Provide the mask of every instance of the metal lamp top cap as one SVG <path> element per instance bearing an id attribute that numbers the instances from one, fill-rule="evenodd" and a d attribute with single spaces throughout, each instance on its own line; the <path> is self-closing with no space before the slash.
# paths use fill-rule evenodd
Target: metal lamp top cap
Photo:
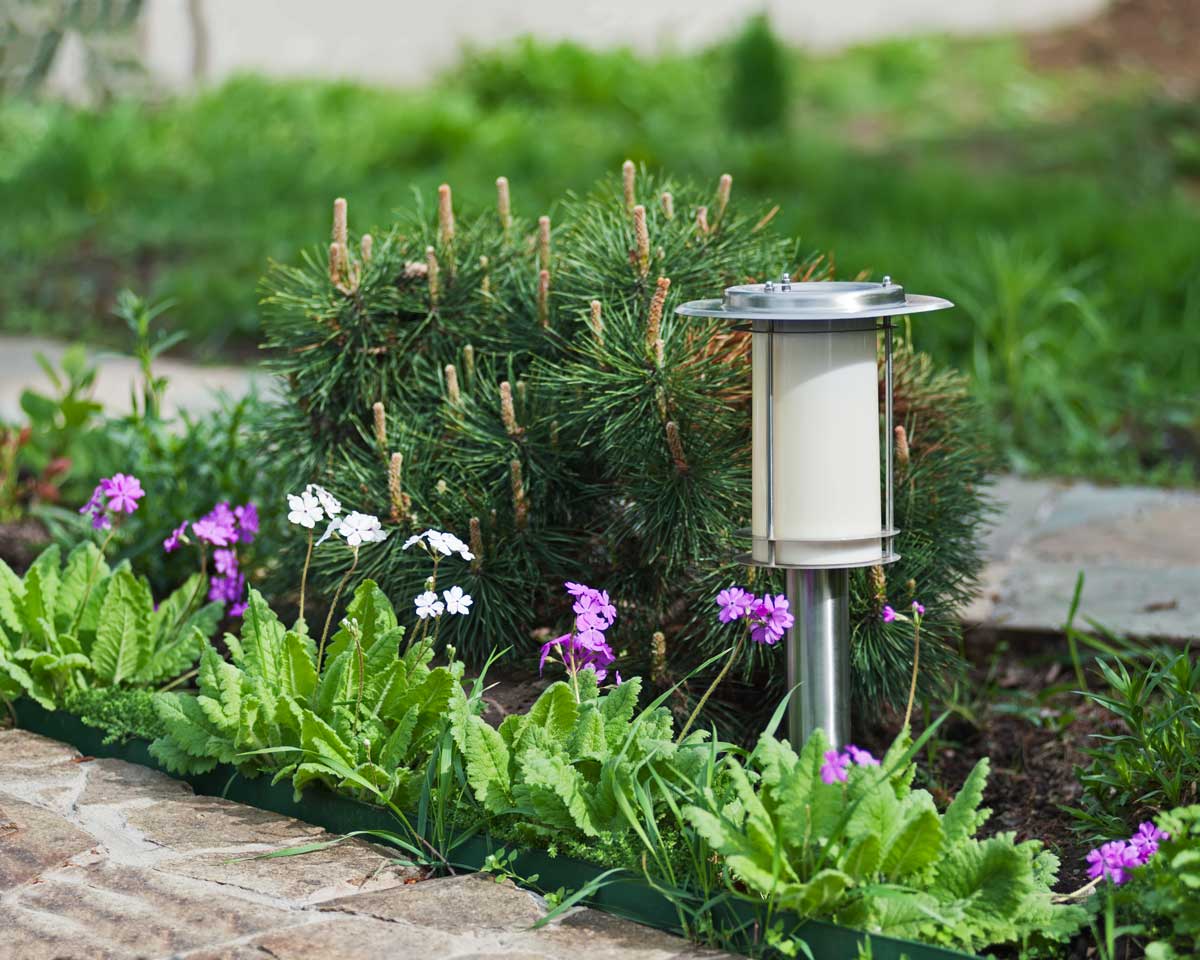
<path id="1" fill-rule="evenodd" d="M 779 280 L 727 288 L 722 300 L 703 300 L 686 303 L 677 308 L 676 313 L 686 316 L 784 320 L 846 319 L 897 316 L 943 309 L 954 305 L 943 298 L 906 294 L 902 286 L 885 276 L 882 282 L 810 281 L 793 282 L 785 273 Z"/>

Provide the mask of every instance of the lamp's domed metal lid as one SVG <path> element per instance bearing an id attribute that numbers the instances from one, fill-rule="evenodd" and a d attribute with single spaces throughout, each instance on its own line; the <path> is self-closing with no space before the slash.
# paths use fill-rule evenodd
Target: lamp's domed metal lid
<path id="1" fill-rule="evenodd" d="M 944 309 L 954 306 L 950 301 L 937 297 L 907 294 L 902 286 L 885 277 L 881 283 L 869 282 L 818 281 L 793 282 L 785 273 L 780 281 L 730 287 L 725 290 L 724 298 L 688 302 L 678 307 L 675 313 L 686 316 L 776 320 L 816 320 L 891 317 Z"/>

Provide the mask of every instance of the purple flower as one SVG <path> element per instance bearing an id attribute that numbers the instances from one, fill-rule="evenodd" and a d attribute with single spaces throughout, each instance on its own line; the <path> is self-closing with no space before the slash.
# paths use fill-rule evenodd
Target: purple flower
<path id="1" fill-rule="evenodd" d="M 569 595 L 578 597 L 591 591 L 591 588 L 583 584 L 570 581 L 565 581 L 564 587 Z"/>
<path id="2" fill-rule="evenodd" d="M 781 639 L 785 631 L 793 626 L 795 617 L 790 613 L 788 599 L 782 594 L 773 596 L 766 594 L 758 602 L 750 614 L 758 622 L 751 628 L 751 640 L 761 644 L 773 645 Z"/>
<path id="3" fill-rule="evenodd" d="M 101 486 L 104 496 L 108 498 L 108 509 L 118 513 L 122 512 L 131 514 L 138 508 L 137 500 L 145 495 L 139 480 L 135 476 L 118 473 L 109 478 L 101 479 Z"/>
<path id="4" fill-rule="evenodd" d="M 188 521 L 184 521 L 176 528 L 171 533 L 163 542 L 163 550 L 168 553 L 172 552 L 178 548 L 182 539 L 185 535 L 189 524 Z"/>
<path id="5" fill-rule="evenodd" d="M 1130 844 L 1122 840 L 1105 843 L 1100 848 L 1090 851 L 1086 857 L 1089 877 L 1093 879 L 1104 877 L 1116 885 L 1122 885 L 1128 878 L 1128 871 L 1140 865 L 1138 851 Z"/>
<path id="6" fill-rule="evenodd" d="M 749 615 L 751 610 L 758 604 L 757 597 L 745 590 L 735 585 L 720 591 L 715 601 L 721 608 L 718 617 L 720 622 L 727 623 Z"/>
<path id="7" fill-rule="evenodd" d="M 208 596 L 208 600 L 227 603 L 235 603 L 242 600 L 245 590 L 245 578 L 243 574 L 221 577 L 214 577 L 211 582 Z"/>
<path id="8" fill-rule="evenodd" d="M 243 616 L 247 608 L 247 603 L 244 601 L 240 601 L 228 607 L 227 612 L 230 617 L 239 618 Z"/>
<path id="9" fill-rule="evenodd" d="M 1159 841 L 1169 839 L 1169 835 L 1151 822 L 1143 822 L 1128 843 L 1135 850 L 1139 866 L 1145 864 L 1158 850 Z"/>
<path id="10" fill-rule="evenodd" d="M 201 540 L 216 546 L 225 547 L 235 542 L 236 534 L 231 527 L 225 527 L 208 518 L 202 518 L 192 524 L 193 533 Z"/>
<path id="11" fill-rule="evenodd" d="M 214 568 L 218 574 L 229 576 L 237 574 L 238 570 L 238 559 L 235 551 L 231 549 L 218 549 L 213 552 Z"/>
<path id="12" fill-rule="evenodd" d="M 889 605 L 884 605 L 882 612 L 882 618 L 883 622 L 892 622 L 896 620 L 896 611 Z"/>
<path id="13" fill-rule="evenodd" d="M 925 607 L 918 601 L 914 600 L 911 605 L 913 610 L 916 615 L 925 615 Z"/>
<path id="14" fill-rule="evenodd" d="M 829 750 L 824 755 L 824 761 L 821 768 L 821 779 L 826 784 L 832 784 L 836 782 L 845 782 L 848 778 L 848 768 L 851 762 L 849 753 L 840 753 L 835 750 Z"/>
<path id="15" fill-rule="evenodd" d="M 256 507 L 252 502 L 244 505 L 235 507 L 233 512 L 239 529 L 241 542 L 249 544 L 253 542 L 259 530 L 259 518 Z"/>
<path id="16" fill-rule="evenodd" d="M 846 745 L 846 752 L 854 763 L 859 766 L 879 766 L 880 762 L 868 751 L 851 744 Z"/>
<path id="17" fill-rule="evenodd" d="M 79 509 L 80 514 L 92 513 L 92 525 L 94 529 L 109 529 L 111 525 L 103 499 L 103 481 L 94 488 L 92 495 L 84 506 Z"/>

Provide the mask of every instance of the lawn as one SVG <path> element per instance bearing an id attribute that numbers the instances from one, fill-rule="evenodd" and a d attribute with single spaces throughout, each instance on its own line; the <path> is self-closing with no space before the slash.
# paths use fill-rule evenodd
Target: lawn
<path id="1" fill-rule="evenodd" d="M 1195 484 L 1200 456 L 1200 422 L 1195 397 L 1200 351 L 1185 349 L 1200 318 L 1200 276 L 1195 266 L 1200 223 L 1195 187 L 1200 170 L 1200 106 L 1163 98 L 1147 78 L 1031 68 L 1022 41 L 925 38 L 880 44 L 820 58 L 781 48 L 776 58 L 740 55 L 737 40 L 699 54 L 655 58 L 525 42 L 496 53 L 466 55 L 459 67 L 420 90 L 381 90 L 346 83 L 269 81 L 247 75 L 196 97 L 117 101 L 97 110 L 15 100 L 0 103 L 0 200 L 7 215 L 0 248 L 10 275 L 0 294 L 2 328 L 110 340 L 122 334 L 109 315 L 121 287 L 175 301 L 170 322 L 190 333 L 185 349 L 197 357 L 248 356 L 259 341 L 258 279 L 271 259 L 288 261 L 326 235 L 331 197 L 346 195 L 356 224 L 385 223 L 396 208 L 432 202 L 436 184 L 451 182 L 460 211 L 489 209 L 496 174 L 508 175 L 519 212 L 540 213 L 565 190 L 584 190 L 627 158 L 704 182 L 730 171 L 737 191 L 781 206 L 776 225 L 833 256 L 841 276 L 890 274 L 914 290 L 948 295 L 961 305 L 953 315 L 921 321 L 914 332 L 919 346 L 966 370 L 991 412 L 995 437 L 1015 470 Z"/>

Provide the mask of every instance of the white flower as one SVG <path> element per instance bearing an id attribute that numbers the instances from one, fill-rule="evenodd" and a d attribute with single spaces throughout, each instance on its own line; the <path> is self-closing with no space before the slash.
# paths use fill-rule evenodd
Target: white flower
<path id="1" fill-rule="evenodd" d="M 356 547 L 366 543 L 379 542 L 385 541 L 389 533 L 383 530 L 377 517 L 353 511 L 340 520 L 336 532 L 345 539 L 349 546 Z"/>
<path id="2" fill-rule="evenodd" d="M 448 545 L 445 539 L 447 535 L 438 530 L 428 529 L 422 535 L 425 539 L 431 551 L 436 551 L 447 556 L 452 552 L 452 548 Z"/>
<path id="3" fill-rule="evenodd" d="M 337 532 L 335 528 L 339 526 L 339 521 L 336 517 L 331 519 L 323 535 L 317 540 L 316 545 L 318 546 L 325 542 L 333 533 Z"/>
<path id="4" fill-rule="evenodd" d="M 324 514 L 316 498 L 307 489 L 299 495 L 287 494 L 287 500 L 289 508 L 288 518 L 289 522 L 302 526 L 310 530 L 314 528 L 317 522 L 323 519 Z"/>
<path id="5" fill-rule="evenodd" d="M 406 550 L 417 543 L 421 542 L 422 538 L 422 535 L 418 534 L 409 537 L 402 546 L 402 550 Z"/>
<path id="6" fill-rule="evenodd" d="M 337 516 L 341 511 L 342 507 L 341 503 L 322 487 L 316 484 L 309 484 L 306 488 L 306 493 L 310 493 L 316 497 L 324 511 L 331 519 Z"/>
<path id="7" fill-rule="evenodd" d="M 431 616 L 436 617 L 440 616 L 445 609 L 443 603 L 438 599 L 437 594 L 431 591 L 427 591 L 414 598 L 415 611 L 417 616 L 423 620 Z"/>
<path id="8" fill-rule="evenodd" d="M 471 596 L 465 593 L 460 586 L 456 585 L 442 593 L 445 601 L 447 611 L 451 614 L 467 615 L 473 600 Z"/>

